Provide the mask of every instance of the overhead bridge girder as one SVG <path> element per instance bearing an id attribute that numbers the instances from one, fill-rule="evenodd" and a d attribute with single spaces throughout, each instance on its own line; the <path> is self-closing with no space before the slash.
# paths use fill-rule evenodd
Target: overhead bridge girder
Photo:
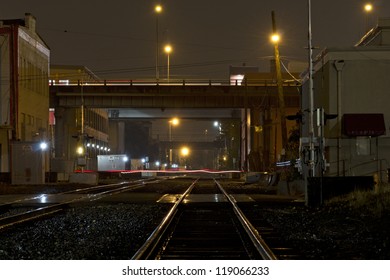
<path id="1" fill-rule="evenodd" d="M 278 98 L 276 85 L 258 85 L 248 86 L 214 85 L 209 85 L 142 85 L 92 85 L 50 86 L 50 103 L 51 107 L 80 107 L 83 101 L 85 106 L 92 108 L 263 108 L 278 107 Z M 285 107 L 300 107 L 300 85 L 289 85 L 284 87 L 284 91 Z"/>

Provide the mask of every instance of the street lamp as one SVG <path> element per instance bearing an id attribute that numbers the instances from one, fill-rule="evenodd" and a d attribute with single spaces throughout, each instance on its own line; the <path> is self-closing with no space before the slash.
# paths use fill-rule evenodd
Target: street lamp
<path id="1" fill-rule="evenodd" d="M 188 156 L 190 152 L 189 148 L 187 147 L 182 147 L 181 150 L 181 155 L 184 157 Z"/>
<path id="2" fill-rule="evenodd" d="M 186 170 L 187 168 L 187 157 L 188 157 L 190 153 L 190 149 L 188 147 L 184 146 L 185 147 L 182 147 L 180 152 L 183 159 L 183 163 Z"/>
<path id="3" fill-rule="evenodd" d="M 371 12 L 373 9 L 373 5 L 370 3 L 366 3 L 368 4 L 365 4 L 364 8 L 366 12 Z"/>
<path id="4" fill-rule="evenodd" d="M 175 126 L 179 124 L 179 119 L 178 118 L 174 118 L 170 120 L 169 123 Z"/>
<path id="5" fill-rule="evenodd" d="M 171 118 L 173 119 L 169 120 L 169 141 L 170 145 L 169 154 L 169 165 L 171 168 L 172 164 L 172 159 L 173 153 L 172 148 L 171 144 L 172 146 L 172 126 L 177 126 L 179 123 L 179 119 L 177 118 Z"/>
<path id="6" fill-rule="evenodd" d="M 280 39 L 280 35 L 276 33 L 275 33 L 271 35 L 271 41 L 275 44 L 279 43 Z"/>
<path id="7" fill-rule="evenodd" d="M 84 151 L 85 153 L 84 148 L 84 147 L 80 145 L 79 147 L 78 145 L 76 151 L 79 156 L 84 156 Z"/>
<path id="8" fill-rule="evenodd" d="M 164 49 L 164 50 L 167 55 L 167 80 L 169 84 L 170 74 L 170 53 L 172 52 L 172 48 L 171 45 L 166 45 Z"/>
<path id="9" fill-rule="evenodd" d="M 374 12 L 373 11 L 373 5 L 370 3 L 366 3 L 364 6 L 364 10 L 366 14 L 366 31 L 367 33 L 370 29 L 370 23 L 369 21 L 370 13 Z"/>
<path id="10" fill-rule="evenodd" d="M 44 151 L 48 148 L 48 144 L 45 142 L 41 142 L 40 144 L 40 148 L 43 152 Z"/>
<path id="11" fill-rule="evenodd" d="M 155 6 L 156 20 L 156 82 L 159 78 L 159 14 L 161 14 L 163 9 L 161 5 L 157 5 Z"/>
<path id="12" fill-rule="evenodd" d="M 287 143 L 287 131 L 285 113 L 285 104 L 284 99 L 282 79 L 281 66 L 279 49 L 279 45 L 280 37 L 277 32 L 275 16 L 274 11 L 272 11 L 272 19 L 273 33 L 271 39 L 274 45 L 275 61 L 275 66 L 277 78 L 278 97 L 279 103 L 279 107 L 281 123 L 281 127 L 282 145 L 281 155 L 284 155 Z"/>

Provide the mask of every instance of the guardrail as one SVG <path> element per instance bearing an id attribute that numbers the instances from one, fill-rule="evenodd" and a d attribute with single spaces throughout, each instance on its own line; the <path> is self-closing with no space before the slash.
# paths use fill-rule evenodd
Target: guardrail
<path id="1" fill-rule="evenodd" d="M 50 80 L 49 83 L 50 86 L 277 86 L 277 81 L 268 79 L 252 79 L 248 81 L 234 80 L 214 80 L 192 79 L 172 79 L 168 80 L 160 79 L 162 80 L 148 79 L 131 79 L 127 80 L 96 80 L 84 81 L 80 80 L 70 81 L 60 81 Z M 292 80 L 283 80 L 283 86 L 299 86 L 302 84 L 298 81 Z"/>

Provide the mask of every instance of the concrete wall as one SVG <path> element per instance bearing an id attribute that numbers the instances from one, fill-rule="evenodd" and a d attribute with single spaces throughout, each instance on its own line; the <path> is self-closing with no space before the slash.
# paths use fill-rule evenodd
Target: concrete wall
<path id="1" fill-rule="evenodd" d="M 327 161 L 331 165 L 326 172 L 330 175 L 343 174 L 356 176 L 361 175 L 368 175 L 376 173 L 380 176 L 384 177 L 390 162 L 390 137 L 388 129 L 390 122 L 390 113 L 389 109 L 390 99 L 390 81 L 388 77 L 390 70 L 390 47 L 367 46 L 363 47 L 340 49 L 329 49 L 325 50 L 315 64 L 314 83 L 314 109 L 322 107 L 329 114 L 339 114 L 335 120 L 328 120 L 325 128 L 326 146 L 325 153 Z M 366 137 L 348 137 L 342 133 L 342 116 L 348 113 L 379 113 L 384 115 L 386 130 L 386 134 L 378 138 Z M 303 137 L 307 137 L 309 133 L 309 98 L 308 82 L 306 79 L 303 89 L 303 101 L 302 112 L 306 110 L 302 132 Z M 316 117 L 314 114 L 315 134 L 317 137 Z M 362 153 L 363 145 L 367 151 Z"/>

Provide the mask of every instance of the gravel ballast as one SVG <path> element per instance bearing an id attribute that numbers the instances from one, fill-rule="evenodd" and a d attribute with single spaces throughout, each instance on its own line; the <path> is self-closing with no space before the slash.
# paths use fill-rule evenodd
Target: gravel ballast
<path id="1" fill-rule="evenodd" d="M 0 259 L 17 260 L 23 259 L 44 260 L 56 259 L 67 260 L 79 260 L 86 259 L 91 260 L 130 259 L 146 240 L 170 207 L 170 205 L 162 204 L 149 205 L 141 204 L 103 204 L 99 205 L 82 205 L 72 208 L 61 214 L 47 219 L 33 222 L 28 225 L 21 225 L 14 229 L 0 232 Z"/>

